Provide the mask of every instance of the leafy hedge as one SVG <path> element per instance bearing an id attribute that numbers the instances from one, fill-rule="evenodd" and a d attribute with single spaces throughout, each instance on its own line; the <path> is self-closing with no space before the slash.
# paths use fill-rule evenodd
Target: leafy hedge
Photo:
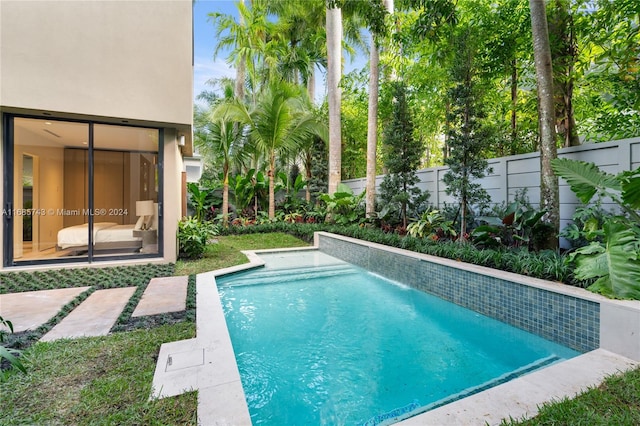
<path id="1" fill-rule="evenodd" d="M 355 225 L 347 226 L 342 225 L 277 222 L 250 226 L 231 226 L 220 230 L 220 235 L 278 232 L 288 233 L 298 237 L 308 242 L 312 242 L 315 231 L 324 231 L 372 242 L 422 253 L 456 260 L 547 280 L 556 281 L 570 285 L 584 287 L 587 283 L 576 280 L 566 256 L 554 251 L 529 252 L 526 248 L 512 249 L 479 249 L 470 244 L 461 244 L 449 241 L 437 241 L 409 236 L 403 236 L 393 233 L 386 233 L 379 229 Z"/>

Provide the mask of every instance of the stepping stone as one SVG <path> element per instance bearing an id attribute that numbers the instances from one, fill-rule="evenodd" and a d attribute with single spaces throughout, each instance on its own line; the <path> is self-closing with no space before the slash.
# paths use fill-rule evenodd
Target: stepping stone
<path id="1" fill-rule="evenodd" d="M 40 339 L 43 341 L 50 341 L 63 338 L 71 338 L 87 336 L 98 336 L 107 335 L 136 289 L 136 287 L 128 287 L 126 288 L 121 288 L 98 290 L 93 293 L 48 333 Z"/>
<path id="2" fill-rule="evenodd" d="M 188 276 L 179 276 L 175 277 L 169 277 L 153 278 L 148 285 L 141 299 L 131 317 L 136 317 L 160 314 L 163 313 L 184 311 L 186 308 L 186 303 L 188 280 Z"/>
<path id="3" fill-rule="evenodd" d="M 61 309 L 61 308 L 90 287 L 79 287 L 75 288 L 70 288 L 13 293 L 0 295 L 0 314 L 4 319 L 12 322 L 13 326 L 14 332 L 19 332 L 27 330 L 34 330 L 54 317 Z M 0 329 L 9 331 L 7 327 L 0 326 Z"/>

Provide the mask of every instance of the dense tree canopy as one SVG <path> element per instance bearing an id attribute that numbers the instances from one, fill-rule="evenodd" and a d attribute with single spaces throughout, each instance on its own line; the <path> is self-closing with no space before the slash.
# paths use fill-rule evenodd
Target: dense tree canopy
<path id="1" fill-rule="evenodd" d="M 327 8 L 340 8 L 343 33 L 343 51 L 369 59 L 368 46 L 378 47 L 374 58 L 379 60 L 379 82 L 371 81 L 369 65 L 331 80 L 342 93 L 339 128 L 329 130 L 339 138 L 341 178 L 357 178 L 383 172 L 386 159 L 383 150 L 378 145 L 375 168 L 367 165 L 367 139 L 376 128 L 380 138 L 393 119 L 393 86 L 399 79 L 410 95 L 407 105 L 413 124 L 414 139 L 420 141 L 420 167 L 443 165 L 452 154 L 461 126 L 457 113 L 464 102 L 461 98 L 459 69 L 462 52 L 473 52 L 473 92 L 482 98 L 472 106 L 480 113 L 473 116 L 474 125 L 483 132 L 472 136 L 480 141 L 473 155 L 484 158 L 535 151 L 540 148 L 538 93 L 529 3 L 518 0 L 396 0 L 392 15 L 382 0 L 361 1 L 351 0 L 246 0 L 238 3 L 240 19 L 212 12 L 211 21 L 219 49 L 230 49 L 229 62 L 241 69 L 236 82 L 236 101 L 245 104 L 247 111 L 255 108 L 265 89 L 282 80 L 305 88 L 313 101 L 318 79 L 327 71 Z M 556 147 L 640 136 L 640 2 L 633 0 L 544 0 L 553 66 L 553 106 Z M 318 139 L 299 142 L 293 150 L 307 155 L 288 155 L 276 161 L 255 148 L 251 167 L 266 170 L 297 164 L 308 181 L 317 180 L 311 170 L 323 170 L 331 176 L 337 164 L 327 167 L 329 159 L 328 138 L 325 142 L 324 160 L 310 154 L 312 145 L 318 146 Z M 228 161 L 222 156 L 211 155 L 210 159 L 222 171 Z M 324 115 L 321 119 L 328 125 L 328 102 L 316 108 Z M 378 98 L 377 126 L 368 114 Z M 379 95 L 371 99 L 372 83 L 379 88 Z M 246 138 L 246 132 L 234 131 L 234 135 Z M 201 116 L 195 126 L 206 126 Z M 212 101 L 216 99 L 209 93 L 202 96 Z M 250 139 L 243 142 L 250 152 Z M 371 34 L 375 34 L 375 43 L 371 43 Z"/>

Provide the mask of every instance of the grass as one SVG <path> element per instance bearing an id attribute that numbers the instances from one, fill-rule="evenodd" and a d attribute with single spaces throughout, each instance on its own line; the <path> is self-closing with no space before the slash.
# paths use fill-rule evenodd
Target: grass
<path id="1" fill-rule="evenodd" d="M 218 242 L 213 244 L 208 245 L 204 257 L 194 261 L 178 261 L 175 266 L 175 275 L 190 275 L 242 264 L 247 262 L 246 256 L 239 251 L 244 250 L 251 250 L 268 249 L 288 247 L 299 247 L 308 246 L 309 244 L 293 236 L 283 233 L 269 233 L 265 234 L 253 234 L 221 236 L 217 237 Z"/>
<path id="2" fill-rule="evenodd" d="M 22 291 L 60 287 L 93 286 L 89 290 L 66 306 L 49 322 L 36 330 L 8 336 L 8 343 L 14 347 L 26 347 L 23 358 L 29 371 L 23 375 L 13 371 L 0 373 L 0 425 L 66 424 L 117 425 L 196 425 L 197 392 L 191 392 L 180 396 L 153 401 L 148 400 L 158 352 L 162 343 L 192 338 L 195 334 L 195 274 L 247 262 L 240 250 L 306 246 L 305 242 L 287 234 L 275 233 L 220 237 L 218 243 L 210 245 L 203 259 L 170 265 L 83 269 L 31 273 L 22 272 L 2 275 L 3 291 Z M 138 288 L 108 336 L 33 343 L 97 288 L 108 288 L 137 286 Z M 189 275 L 189 281 L 186 311 L 132 319 L 130 315 L 151 277 L 173 275 Z"/>
<path id="3" fill-rule="evenodd" d="M 159 347 L 162 343 L 191 338 L 195 333 L 194 323 L 183 323 L 144 330 L 113 334 L 108 336 L 66 340 L 34 344 L 28 352 L 27 374 L 13 374 L 0 384 L 1 405 L 0 424 L 7 425 L 32 424 L 57 424 L 128 425 L 151 424 L 161 425 L 196 424 L 197 397 L 195 392 L 172 398 L 148 402 Z"/>
<path id="4" fill-rule="evenodd" d="M 631 426 L 640 425 L 640 367 L 623 374 L 609 377 L 598 387 L 589 390 L 572 399 L 565 399 L 559 402 L 543 405 L 536 417 L 526 420 L 512 420 L 502 422 L 502 426 L 517 426 L 585 425 L 592 426 L 627 425 Z"/>

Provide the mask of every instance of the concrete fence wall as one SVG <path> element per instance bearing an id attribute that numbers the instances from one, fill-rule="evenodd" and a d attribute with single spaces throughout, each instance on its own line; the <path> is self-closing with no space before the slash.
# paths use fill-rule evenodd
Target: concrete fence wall
<path id="1" fill-rule="evenodd" d="M 487 160 L 493 170 L 491 174 L 478 181 L 491 196 L 491 203 L 512 202 L 517 191 L 526 188 L 529 200 L 534 207 L 540 204 L 540 153 L 530 153 Z M 601 170 L 614 174 L 627 170 L 633 170 L 640 167 L 640 137 L 595 144 L 587 144 L 576 147 L 558 149 L 558 156 L 595 163 Z M 418 187 L 423 190 L 428 190 L 431 195 L 429 200 L 432 205 L 441 208 L 447 203 L 456 203 L 455 199 L 445 194 L 446 186 L 442 180 L 449 167 L 440 166 L 417 171 L 419 179 Z M 581 204 L 564 180 L 560 179 L 560 205 L 561 229 L 570 222 L 575 211 Z M 366 179 L 343 180 L 357 195 L 366 188 Z M 608 211 L 616 206 L 609 200 L 603 200 L 603 207 Z M 377 192 L 384 176 L 377 176 L 376 180 Z"/>

